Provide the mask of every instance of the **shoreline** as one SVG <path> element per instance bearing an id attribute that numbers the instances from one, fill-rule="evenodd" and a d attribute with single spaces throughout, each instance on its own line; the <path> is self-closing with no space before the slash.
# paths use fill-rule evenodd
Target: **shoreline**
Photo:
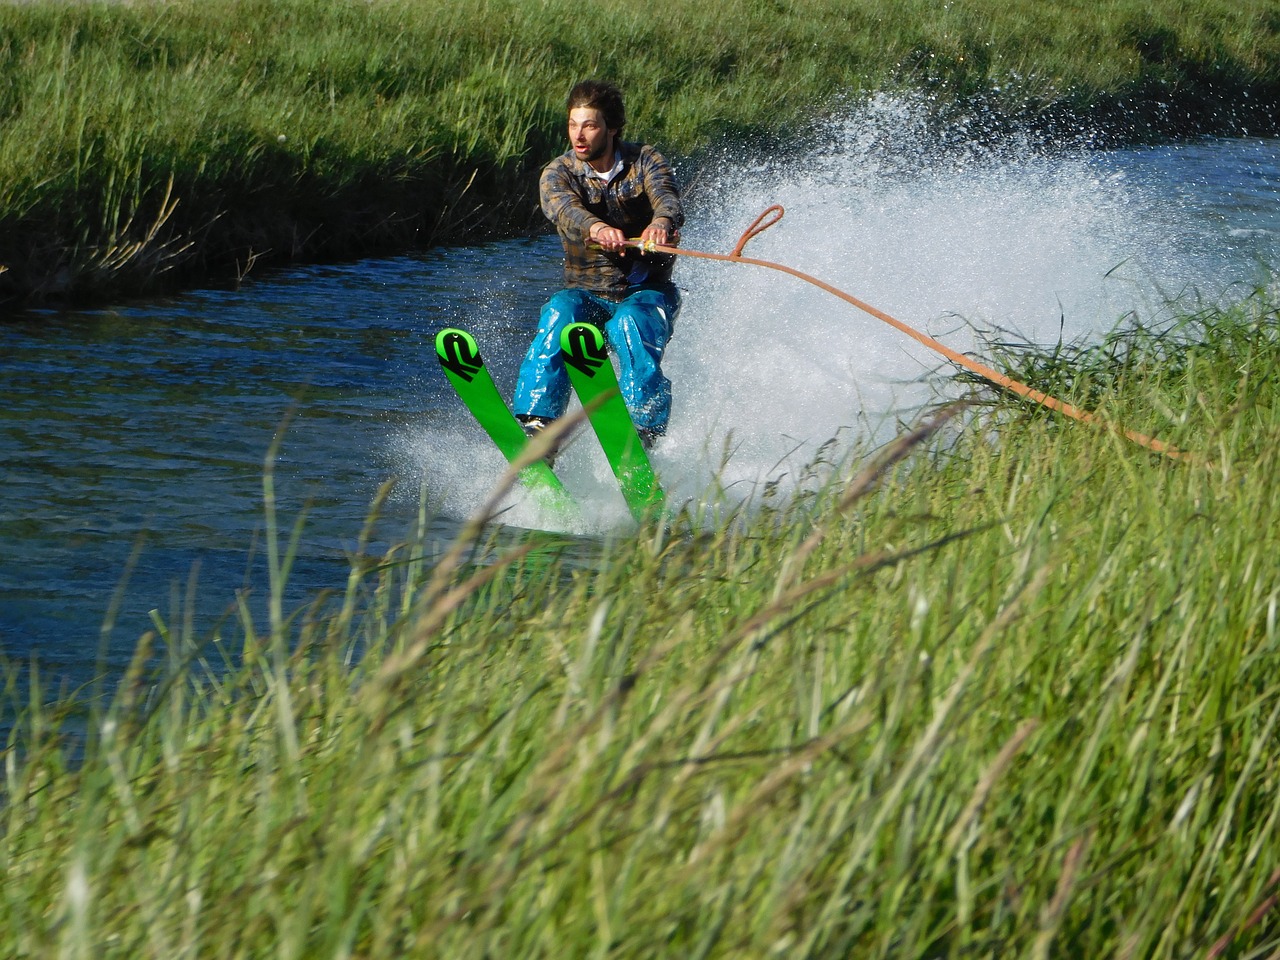
<path id="1" fill-rule="evenodd" d="M 1213 136 L 1280 135 L 1280 13 L 1207 10 L 1189 16 L 1170 0 L 1134 10 L 1121 0 L 1103 4 L 1096 16 L 973 0 L 936 9 L 927 4 L 869 5 L 855 23 L 835 0 L 765 17 L 748 0 L 729 0 L 717 16 L 678 5 L 659 23 L 631 10 L 592 32 L 565 21 L 554 5 L 478 0 L 454 6 L 448 23 L 427 7 L 390 0 L 349 9 L 302 0 L 248 6 L 214 2 L 0 3 L 0 20 L 17 52 L 0 63 L 0 252 L 0 311 L 97 305 L 205 286 L 233 286 L 249 272 L 308 263 L 338 262 L 538 233 L 535 174 L 562 146 L 560 93 L 580 71 L 608 75 L 625 89 L 638 137 L 653 142 L 691 171 L 724 145 L 764 152 L 798 150 L 844 104 L 886 93 L 928 102 L 943 132 L 952 121 L 979 138 L 1019 133 L 1047 147 L 1083 136 L 1096 147 Z"/>
<path id="2" fill-rule="evenodd" d="M 256 235 L 306 237 L 286 250 L 256 248 L 250 240 L 241 252 L 223 255 L 196 240 L 182 251 L 186 259 L 161 271 L 100 277 L 96 283 L 74 278 L 66 262 L 58 261 L 51 272 L 25 270 L 19 280 L 0 262 L 0 322 L 7 315 L 20 316 L 30 311 L 88 309 L 204 288 L 235 289 L 247 277 L 296 266 L 352 262 L 370 258 L 399 256 L 440 247 L 462 246 L 541 235 L 550 229 L 538 213 L 536 191 L 537 165 L 509 179 L 522 180 L 528 188 L 514 200 L 491 197 L 502 192 L 507 180 L 481 185 L 477 201 L 450 221 L 451 210 L 426 209 L 412 217 L 399 216 L 395 210 L 413 199 L 405 192 L 362 224 L 347 223 L 347 229 L 363 234 L 367 242 L 354 244 L 328 234 L 322 223 L 290 218 L 268 223 L 245 211 L 227 210 L 221 215 L 243 220 L 243 232 Z M 1239 137 L 1272 139 L 1280 136 L 1280 104 L 1259 110 L 1270 123 L 1253 126 L 1236 122 L 1188 129 L 1180 123 L 1135 122 L 1128 115 L 1108 130 L 1095 128 L 1088 138 L 1090 149 L 1115 149 L 1137 145 Z M 1048 148 L 1056 128 L 1078 135 L 1083 124 L 1072 120 L 1070 113 L 1054 113 L 1051 118 L 996 118 L 991 127 L 1007 137 L 1030 131 L 1031 139 L 1044 138 L 1040 146 Z M 701 158 L 675 158 L 689 182 L 696 179 Z M 55 242 L 49 237 L 35 239 L 30 246 L 46 249 Z"/>

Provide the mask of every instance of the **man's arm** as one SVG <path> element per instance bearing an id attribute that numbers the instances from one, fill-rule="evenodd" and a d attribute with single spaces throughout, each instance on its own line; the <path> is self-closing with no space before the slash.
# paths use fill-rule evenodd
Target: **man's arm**
<path id="1" fill-rule="evenodd" d="M 646 192 L 653 208 L 653 215 L 650 223 L 641 234 L 640 240 L 663 245 L 673 245 L 678 242 L 679 227 L 684 224 L 684 216 L 677 182 L 673 170 L 661 153 L 651 146 L 644 146 L 639 161 Z"/>
<path id="2" fill-rule="evenodd" d="M 663 155 L 653 147 L 647 145 L 642 149 L 639 161 L 647 195 L 653 208 L 652 224 L 666 219 L 669 231 L 675 232 L 684 224 L 684 216 L 679 189 L 673 170 Z"/>
<path id="3" fill-rule="evenodd" d="M 554 161 L 544 168 L 540 178 L 540 202 L 544 215 L 563 233 L 570 239 L 579 242 L 584 242 L 589 239 L 592 226 L 603 222 L 586 208 L 575 180 L 562 162 Z"/>

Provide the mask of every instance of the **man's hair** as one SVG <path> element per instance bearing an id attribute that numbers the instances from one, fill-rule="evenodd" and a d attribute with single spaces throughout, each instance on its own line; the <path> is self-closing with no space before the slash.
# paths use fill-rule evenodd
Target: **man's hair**
<path id="1" fill-rule="evenodd" d="M 567 98 L 567 110 L 583 107 L 598 109 L 602 111 L 607 128 L 621 133 L 626 121 L 622 92 L 614 85 L 604 81 L 586 80 L 574 85 Z"/>

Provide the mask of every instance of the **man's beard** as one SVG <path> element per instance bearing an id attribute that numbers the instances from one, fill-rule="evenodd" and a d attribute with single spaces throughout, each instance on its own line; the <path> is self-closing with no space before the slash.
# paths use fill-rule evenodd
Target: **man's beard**
<path id="1" fill-rule="evenodd" d="M 608 153 L 611 145 L 607 138 L 601 145 L 580 156 L 587 162 L 592 163 L 602 158 Z"/>

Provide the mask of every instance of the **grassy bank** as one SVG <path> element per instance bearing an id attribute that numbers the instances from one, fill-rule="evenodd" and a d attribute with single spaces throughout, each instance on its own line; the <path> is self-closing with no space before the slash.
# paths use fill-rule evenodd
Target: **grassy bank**
<path id="1" fill-rule="evenodd" d="M 690 157 L 721 136 L 761 145 L 784 144 L 842 98 L 885 88 L 928 92 L 936 105 L 1078 130 L 1080 116 L 1120 137 L 1271 127 L 1280 92 L 1280 2 L 1127 0 L 1075 5 L 979 0 L 948 3 L 725 0 L 715 6 L 674 0 L 655 7 L 595 0 L 325 3 L 320 0 L 142 0 L 133 3 L 0 3 L 0 305 L 52 300 L 94 300 L 191 282 L 233 280 L 256 265 L 368 254 L 520 230 L 538 222 L 532 190 L 534 170 L 562 147 L 562 97 L 572 81 L 589 74 L 616 79 L 629 93 L 633 135 L 660 142 L 673 155 Z"/>
<path id="2" fill-rule="evenodd" d="M 410 544 L 353 571 L 349 590 L 290 616 L 274 601 L 268 623 L 226 624 L 215 643 L 170 624 L 161 633 L 176 665 L 168 680 L 131 676 L 112 705 L 96 704 L 86 745 L 67 743 L 57 709 L 14 705 L 20 721 L 4 767 L 0 954 L 16 957 L 643 957 L 1199 957 L 1267 955 L 1277 948 L 1277 914 L 1266 907 L 1280 867 L 1277 646 L 1280 414 L 1280 312 L 1273 294 L 1260 293 L 1232 309 L 1191 317 L 1158 334 L 1130 330 L 1084 352 L 1005 354 L 1013 373 L 1034 372 L 1113 422 L 1156 434 L 1204 458 L 1197 466 L 1152 456 L 1109 432 L 992 400 L 846 465 L 816 465 L 810 494 L 717 523 L 680 525 L 607 546 L 591 569 L 563 567 L 537 539 L 492 566 L 468 567 L 465 553 L 429 567 Z M 243 641 L 244 666 L 204 668 Z"/>

